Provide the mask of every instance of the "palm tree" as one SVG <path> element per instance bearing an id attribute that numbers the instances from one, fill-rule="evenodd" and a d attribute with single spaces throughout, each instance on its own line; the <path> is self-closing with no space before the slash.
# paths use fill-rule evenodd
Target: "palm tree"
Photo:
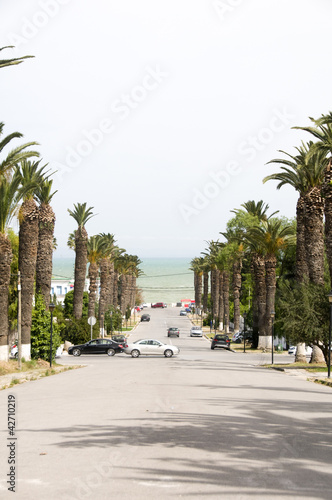
<path id="1" fill-rule="evenodd" d="M 250 200 L 241 205 L 244 209 L 237 209 L 232 211 L 239 217 L 244 218 L 243 236 L 243 240 L 246 246 L 245 250 L 251 259 L 251 270 L 254 286 L 253 303 L 252 307 L 253 313 L 253 334 L 254 346 L 257 347 L 260 336 L 265 337 L 265 322 L 266 300 L 265 265 L 264 258 L 262 254 L 262 249 L 254 242 L 246 240 L 246 234 L 249 228 L 255 226 L 268 219 L 267 212 L 270 206 L 261 200 L 257 202 Z"/>
<path id="2" fill-rule="evenodd" d="M 20 183 L 20 176 L 17 171 L 10 180 L 0 176 L 0 361 L 8 361 L 8 299 L 11 271 L 12 253 L 11 244 L 7 234 L 7 229 L 12 219 L 15 214 L 20 197 L 19 187 Z"/>
<path id="3" fill-rule="evenodd" d="M 57 191 L 52 192 L 52 187 L 53 181 L 45 178 L 38 188 L 35 196 L 39 203 L 39 227 L 38 246 L 36 268 L 36 292 L 42 294 L 46 308 L 48 309 L 51 291 L 52 269 L 52 261 L 54 245 L 54 237 L 55 215 L 50 203 L 53 197 Z"/>
<path id="4" fill-rule="evenodd" d="M 257 253 L 264 257 L 265 267 L 266 299 L 266 308 L 264 313 L 265 325 L 264 335 L 260 333 L 258 348 L 274 348 L 271 344 L 272 326 L 271 312 L 275 310 L 276 275 L 277 259 L 277 255 L 291 243 L 294 243 L 294 231 L 293 226 L 284 224 L 282 220 L 275 218 L 271 218 L 261 221 L 261 224 L 255 227 L 249 228 L 245 237 L 248 242 L 254 247 Z"/>
<path id="5" fill-rule="evenodd" d="M 201 308 L 202 304 L 202 286 L 203 270 L 204 258 L 202 257 L 196 257 L 192 259 L 190 268 L 194 273 L 194 280 L 195 300 L 195 304 L 196 308 Z"/>
<path id="6" fill-rule="evenodd" d="M 0 68 L 3 68 L 9 66 L 16 65 L 22 63 L 25 59 L 29 58 L 33 58 L 35 56 L 27 55 L 29 56 L 25 56 L 18 58 L 4 59 L 0 59 Z M 14 48 L 14 46 L 6 46 L 0 48 L 0 52 L 5 49 L 10 48 Z"/>
<path id="7" fill-rule="evenodd" d="M 4 159 L 0 163 L 0 175 L 10 177 L 15 166 L 22 161 L 28 158 L 33 157 L 38 157 L 39 153 L 35 151 L 25 151 L 29 146 L 39 145 L 35 142 L 29 142 L 17 147 L 10 151 Z M 24 137 L 20 132 L 14 132 L 9 135 L 3 138 L 0 142 L 0 156 L 5 148 L 13 139 Z M 3 133 L 4 123 L 0 121 L 0 138 Z"/>
<path id="8" fill-rule="evenodd" d="M 26 359 L 30 359 L 31 351 L 31 335 L 32 313 L 37 254 L 38 248 L 39 220 L 39 210 L 34 197 L 39 187 L 44 181 L 44 170 L 45 166 L 39 168 L 40 161 L 31 163 L 29 160 L 23 160 L 20 165 L 19 171 L 21 186 L 26 189 L 23 198 L 23 202 L 20 208 L 18 217 L 20 222 L 19 235 L 19 268 L 21 275 L 21 297 L 22 301 L 21 320 L 22 354 Z"/>
<path id="9" fill-rule="evenodd" d="M 332 113 L 330 112 L 326 115 L 322 115 L 320 119 L 309 118 L 314 123 L 315 127 L 295 127 L 293 128 L 306 131 L 312 134 L 317 140 L 312 150 L 311 154 L 314 154 L 314 152 L 319 151 L 323 157 L 327 157 L 328 161 L 325 165 L 324 178 L 322 189 L 322 193 L 324 198 L 325 230 L 325 240 L 330 276 L 332 280 Z"/>
<path id="10" fill-rule="evenodd" d="M 102 253 L 100 261 L 100 285 L 99 308 L 99 321 L 101 321 L 101 318 L 105 313 L 109 306 L 113 304 L 113 297 L 114 265 L 111 259 L 114 251 L 115 246 L 114 244 L 115 242 L 114 235 L 109 233 L 101 233 L 100 235 L 102 246 Z"/>
<path id="11" fill-rule="evenodd" d="M 70 215 L 77 223 L 78 227 L 75 231 L 75 260 L 74 283 L 73 312 L 75 318 L 79 320 L 82 316 L 83 306 L 83 296 L 85 283 L 87 262 L 87 251 L 88 235 L 84 225 L 94 216 L 92 212 L 93 207 L 86 208 L 86 203 L 77 203 L 74 207 L 73 211 L 69 209 L 67 210 Z"/>
<path id="12" fill-rule="evenodd" d="M 307 275 L 313 283 L 320 284 L 324 284 L 324 247 L 323 224 L 323 200 L 321 194 L 321 190 L 327 161 L 324 155 L 316 149 L 314 143 L 310 142 L 296 149 L 299 154 L 295 156 L 285 153 L 291 159 L 277 159 L 270 162 L 282 164 L 281 172 L 268 176 L 263 179 L 264 183 L 270 180 L 278 180 L 277 190 L 284 185 L 290 185 L 299 192 L 299 198 L 297 204 L 297 235 L 296 258 L 296 278 L 299 283 L 304 281 Z"/>
<path id="13" fill-rule="evenodd" d="M 87 248 L 87 256 L 89 264 L 89 269 L 88 273 L 89 281 L 89 296 L 88 313 L 88 317 L 95 316 L 95 309 L 97 293 L 97 284 L 99 268 L 99 265 L 103 255 L 103 243 L 101 235 L 96 235 L 90 237 L 88 241 Z"/>

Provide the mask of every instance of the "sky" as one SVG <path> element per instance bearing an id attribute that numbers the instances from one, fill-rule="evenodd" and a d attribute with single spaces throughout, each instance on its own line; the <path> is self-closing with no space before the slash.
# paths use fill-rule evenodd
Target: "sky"
<path id="1" fill-rule="evenodd" d="M 96 215 L 85 225 L 90 236 L 103 232 L 114 234 L 119 246 L 140 257 L 196 257 L 207 247 L 207 241 L 218 239 L 232 215 L 231 211 L 249 200 L 264 200 L 273 211 L 290 218 L 295 217 L 297 194 L 289 186 L 277 191 L 275 182 L 262 183 L 263 177 L 279 170 L 279 165 L 266 165 L 271 159 L 284 157 L 280 150 L 295 154 L 295 147 L 312 138 L 308 133 L 291 128 L 310 124 L 309 116 L 316 118 L 331 111 L 331 60 L 330 25 L 332 2 L 327 0 L 64 0 L 0 0 L 1 33 L 0 46 L 16 46 L 0 53 L 3 57 L 35 56 L 22 64 L 1 70 L 1 121 L 5 123 L 4 136 L 19 130 L 25 137 L 10 144 L 15 147 L 23 142 L 37 141 L 42 160 L 53 172 L 55 194 L 52 203 L 56 216 L 57 257 L 72 256 L 67 244 L 68 235 L 75 229 L 75 222 L 67 212 L 77 203 L 87 203 Z"/>

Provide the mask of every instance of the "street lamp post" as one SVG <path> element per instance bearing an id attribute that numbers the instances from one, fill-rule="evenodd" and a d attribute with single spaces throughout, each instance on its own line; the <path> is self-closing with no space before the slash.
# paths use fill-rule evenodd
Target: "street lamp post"
<path id="1" fill-rule="evenodd" d="M 110 314 L 110 318 L 111 326 L 110 324 L 111 330 L 111 335 L 113 338 L 113 320 L 112 315 L 113 317 L 113 311 L 111 310 Z"/>
<path id="2" fill-rule="evenodd" d="M 243 314 L 244 323 L 243 330 L 244 349 L 244 354 L 246 351 L 245 347 L 246 335 L 246 322 L 247 314 L 245 311 Z"/>
<path id="3" fill-rule="evenodd" d="M 49 305 L 49 309 L 51 313 L 51 317 L 50 334 L 50 357 L 49 355 L 50 363 L 50 369 L 52 366 L 52 351 L 53 345 L 52 347 L 53 325 L 53 312 L 55 308 L 55 304 L 54 303 L 50 303 Z"/>
<path id="4" fill-rule="evenodd" d="M 272 322 L 271 337 L 272 345 L 271 343 L 272 360 L 272 366 L 274 363 L 274 325 L 275 311 L 271 311 L 271 318 Z"/>
<path id="5" fill-rule="evenodd" d="M 225 323 L 224 328 L 225 334 L 228 334 L 228 315 L 229 314 L 225 313 Z"/>
<path id="6" fill-rule="evenodd" d="M 332 289 L 328 295 L 328 296 L 330 307 L 330 321 L 329 334 L 328 353 L 328 378 L 330 378 L 331 364 L 331 338 L 332 320 Z"/>

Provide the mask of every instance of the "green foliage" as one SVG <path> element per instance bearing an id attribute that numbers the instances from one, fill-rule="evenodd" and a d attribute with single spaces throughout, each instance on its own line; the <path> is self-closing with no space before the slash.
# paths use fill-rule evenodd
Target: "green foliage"
<path id="1" fill-rule="evenodd" d="M 36 359 L 40 358 L 48 361 L 50 356 L 50 343 L 51 321 L 51 313 L 46 310 L 43 298 L 40 294 L 37 294 L 35 298 L 35 306 L 32 312 L 31 342 L 31 358 Z M 55 358 L 56 349 L 61 345 L 61 339 L 59 333 L 59 326 L 53 322 L 52 345 L 52 358 Z"/>
<path id="2" fill-rule="evenodd" d="M 328 354 L 329 328 L 329 304 L 325 287 L 308 282 L 292 287 L 289 282 L 285 282 L 280 285 L 278 292 L 276 323 L 279 326 L 285 337 L 295 344 L 300 342 L 304 342 L 308 345 L 318 345 L 322 350 L 326 361 Z"/>
<path id="3" fill-rule="evenodd" d="M 74 291 L 72 290 L 65 295 L 64 304 L 64 312 L 66 317 L 72 317 L 73 315 L 73 303 Z M 82 316 L 83 318 L 87 318 L 88 316 L 89 292 L 84 292 L 83 295 L 83 305 Z"/>
<path id="4" fill-rule="evenodd" d="M 104 327 L 108 334 L 112 331 L 118 331 L 122 329 L 122 314 L 120 310 L 116 309 L 112 306 L 106 311 L 104 319 Z"/>
<path id="5" fill-rule="evenodd" d="M 87 323 L 87 318 L 83 318 L 79 319 L 71 318 L 65 322 L 61 330 L 61 337 L 63 341 L 68 341 L 74 344 L 83 344 L 91 340 L 91 326 Z M 100 334 L 98 321 L 93 327 L 92 338 L 99 338 Z"/>

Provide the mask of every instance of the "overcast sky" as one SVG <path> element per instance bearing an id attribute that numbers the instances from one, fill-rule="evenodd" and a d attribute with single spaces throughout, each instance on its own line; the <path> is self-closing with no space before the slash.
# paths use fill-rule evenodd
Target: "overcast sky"
<path id="1" fill-rule="evenodd" d="M 24 141 L 38 141 L 43 162 L 55 169 L 54 188 L 58 190 L 53 202 L 56 218 L 57 257 L 73 255 L 66 247 L 68 234 L 75 229 L 75 223 L 66 210 L 86 201 L 96 215 L 86 226 L 89 235 L 105 232 L 114 233 L 119 246 L 140 257 L 195 257 L 206 247 L 205 241 L 218 238 L 231 216 L 230 211 L 250 199 L 263 200 L 286 217 L 294 217 L 297 195 L 288 186 L 277 192 L 275 183 L 262 184 L 263 177 L 277 170 L 277 166 L 265 165 L 269 160 L 282 156 L 279 149 L 295 154 L 294 147 L 312 138 L 304 132 L 290 130 L 294 125 L 309 125 L 309 116 L 317 117 L 331 110 L 331 26 L 332 2 L 327 0 L 95 0 L 0 0 L 1 34 L 0 46 L 15 45 L 16 49 L 3 51 L 1 55 L 9 57 L 30 54 L 36 56 L 20 65 L 1 70 L 1 120 L 5 123 L 4 135 L 17 131 L 24 134 Z"/>

